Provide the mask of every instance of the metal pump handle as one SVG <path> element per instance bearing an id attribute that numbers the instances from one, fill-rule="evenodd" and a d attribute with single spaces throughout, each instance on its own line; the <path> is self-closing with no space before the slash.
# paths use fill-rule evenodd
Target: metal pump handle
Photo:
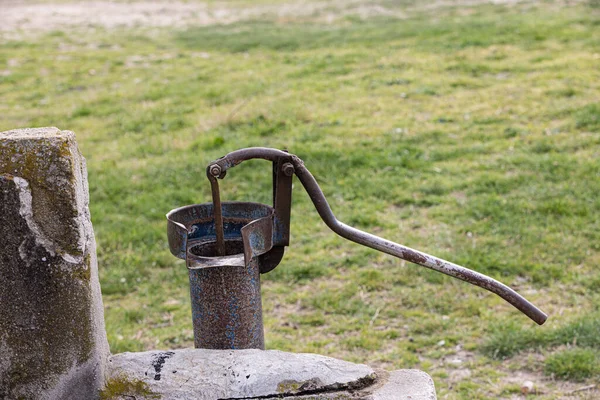
<path id="1" fill-rule="evenodd" d="M 279 164 L 289 172 L 293 171 L 299 179 L 307 192 L 319 214 L 328 227 L 340 236 L 357 243 L 427 268 L 434 270 L 483 288 L 496 294 L 505 300 L 541 326 L 546 320 L 547 315 L 515 291 L 506 285 L 488 276 L 439 258 L 365 232 L 342 223 L 334 215 L 322 191 L 313 175 L 306 168 L 302 160 L 296 156 L 277 149 L 255 147 L 238 150 L 230 153 L 210 164 L 207 169 L 207 174 L 213 189 L 213 199 L 215 211 L 215 225 L 217 225 L 217 243 L 219 239 L 217 218 L 221 218 L 220 224 L 222 229 L 222 217 L 220 217 L 220 201 L 216 178 L 223 178 L 227 170 L 246 160 L 258 158 L 276 162 L 286 160 Z"/>

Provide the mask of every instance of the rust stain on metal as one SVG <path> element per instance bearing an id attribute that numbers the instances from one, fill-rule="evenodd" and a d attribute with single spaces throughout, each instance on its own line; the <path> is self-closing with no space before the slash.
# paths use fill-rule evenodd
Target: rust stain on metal
<path id="1" fill-rule="evenodd" d="M 426 262 L 427 258 L 422 255 L 416 252 L 410 251 L 403 251 L 402 253 L 402 257 L 404 260 L 418 264 L 422 264 L 422 263 Z"/>

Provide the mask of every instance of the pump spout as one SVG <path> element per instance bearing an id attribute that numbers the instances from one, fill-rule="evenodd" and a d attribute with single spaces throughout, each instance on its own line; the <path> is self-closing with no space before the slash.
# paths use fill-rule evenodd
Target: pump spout
<path id="1" fill-rule="evenodd" d="M 303 185 L 321 217 L 328 227 L 341 236 L 354 242 L 416 264 L 445 274 L 483 288 L 496 294 L 515 307 L 538 324 L 542 325 L 547 319 L 547 315 L 510 287 L 488 276 L 439 258 L 365 232 L 347 225 L 337 220 L 315 178 L 306 168 L 300 158 L 292 156 L 292 161 L 296 174 Z"/>

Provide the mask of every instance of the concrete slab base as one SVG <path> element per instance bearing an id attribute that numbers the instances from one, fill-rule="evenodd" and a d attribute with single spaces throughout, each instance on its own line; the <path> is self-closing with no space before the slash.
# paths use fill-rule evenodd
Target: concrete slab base
<path id="1" fill-rule="evenodd" d="M 199 400 L 280 398 L 287 399 L 360 399 L 383 400 L 393 399 L 436 400 L 435 390 L 432 379 L 426 373 L 415 370 L 401 370 L 390 372 L 375 370 L 365 365 L 352 363 L 314 354 L 300 354 L 269 350 L 225 350 L 179 349 L 168 351 L 154 351 L 138 353 L 124 353 L 111 356 L 109 363 L 109 379 L 105 392 L 115 398 L 158 398 L 166 400 L 195 399 Z"/>

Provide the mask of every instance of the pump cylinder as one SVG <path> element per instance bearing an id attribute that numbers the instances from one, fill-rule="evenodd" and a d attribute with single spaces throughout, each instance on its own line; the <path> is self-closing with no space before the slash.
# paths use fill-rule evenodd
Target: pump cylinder
<path id="1" fill-rule="evenodd" d="M 274 209 L 266 204 L 243 202 L 223 202 L 222 209 L 225 255 L 219 255 L 217 250 L 214 208 L 212 203 L 199 204 L 182 207 L 171 211 L 167 216 L 169 245 L 172 254 L 185 260 L 189 275 L 195 347 L 211 349 L 264 349 L 264 342 L 260 282 L 260 272 L 273 269 L 280 260 L 283 253 L 278 247 L 266 254 L 262 253 L 271 236 L 270 225 L 257 224 L 257 220 L 273 218 Z M 247 236 L 244 240 L 242 229 L 252 223 L 256 224 L 255 228 L 245 231 Z M 244 248 L 245 239 L 247 248 Z"/>
<path id="2" fill-rule="evenodd" d="M 226 255 L 217 257 L 216 241 L 208 242 L 195 245 L 188 249 L 187 264 L 189 273 L 195 347 L 211 349 L 264 349 L 264 342 L 259 267 L 257 259 L 253 258 L 246 264 L 244 260 L 242 237 L 238 239 L 229 239 L 225 241 Z"/>

